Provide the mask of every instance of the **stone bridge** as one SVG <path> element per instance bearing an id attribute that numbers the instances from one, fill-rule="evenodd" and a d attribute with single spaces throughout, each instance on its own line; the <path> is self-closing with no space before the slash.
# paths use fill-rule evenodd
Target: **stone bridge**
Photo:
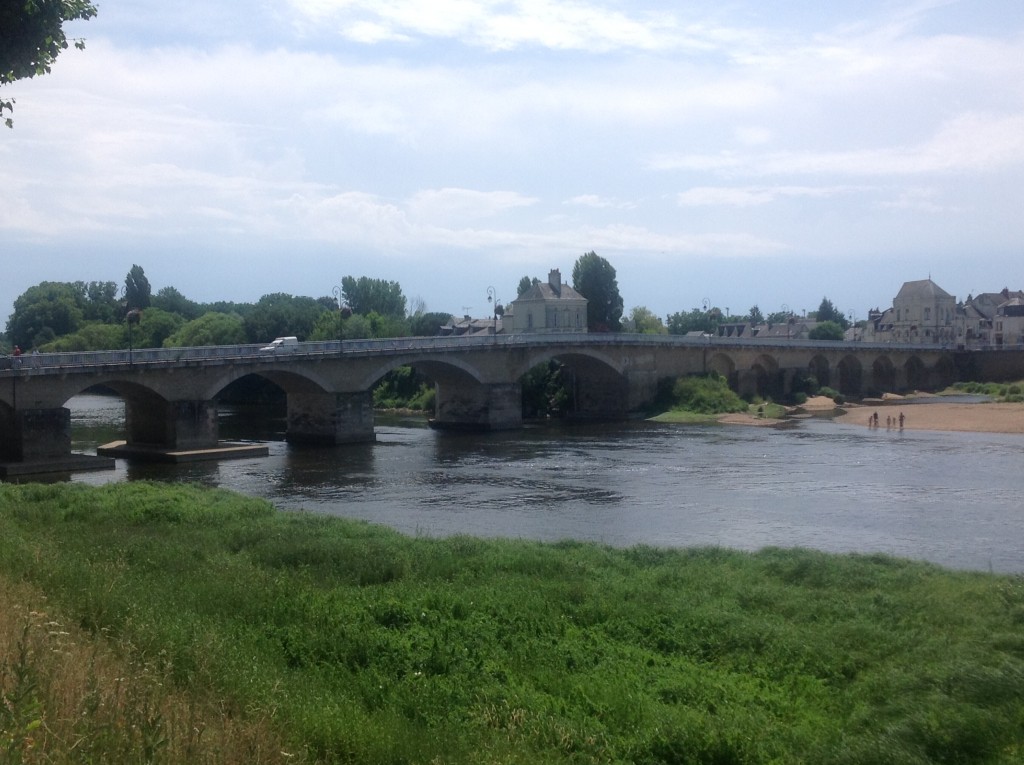
<path id="1" fill-rule="evenodd" d="M 287 440 L 329 444 L 374 440 L 372 388 L 387 372 L 404 365 L 411 366 L 436 383 L 435 424 L 451 428 L 504 429 L 522 426 L 521 377 L 534 366 L 554 359 L 563 364 L 573 389 L 576 417 L 623 418 L 652 400 L 661 379 L 717 371 L 739 394 L 780 398 L 790 392 L 797 377 L 808 375 L 854 398 L 875 392 L 942 387 L 959 379 L 999 379 L 1021 373 L 1024 351 L 956 352 L 931 346 L 878 345 L 817 341 L 765 341 L 704 337 L 575 333 L 303 343 L 292 354 L 262 354 L 257 345 L 30 355 L 6 360 L 0 371 L 0 463 L 59 461 L 71 454 L 70 412 L 65 405 L 71 397 L 98 385 L 114 390 L 125 400 L 125 441 L 132 447 L 171 451 L 209 449 L 219 445 L 217 397 L 229 384 L 253 374 L 279 385 L 287 397 Z"/>

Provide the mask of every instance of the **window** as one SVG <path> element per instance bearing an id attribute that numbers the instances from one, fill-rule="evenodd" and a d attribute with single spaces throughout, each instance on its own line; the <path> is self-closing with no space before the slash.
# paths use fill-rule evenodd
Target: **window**
<path id="1" fill-rule="evenodd" d="M 924 320 L 928 322 L 931 318 L 931 310 L 929 307 L 925 307 L 924 310 Z"/>

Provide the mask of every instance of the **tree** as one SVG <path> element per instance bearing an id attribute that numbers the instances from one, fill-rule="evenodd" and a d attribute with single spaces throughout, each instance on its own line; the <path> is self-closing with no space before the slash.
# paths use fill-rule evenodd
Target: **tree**
<path id="1" fill-rule="evenodd" d="M 629 316 L 629 321 L 635 332 L 642 334 L 666 334 L 667 330 L 660 317 L 656 316 L 654 313 L 644 306 L 637 306 L 632 309 Z"/>
<path id="2" fill-rule="evenodd" d="M 176 332 L 184 325 L 186 320 L 182 316 L 155 307 L 151 307 L 141 314 L 139 322 L 134 331 L 135 337 L 134 342 L 135 348 L 159 348 L 163 346 L 165 340 Z"/>
<path id="3" fill-rule="evenodd" d="M 279 336 L 293 335 L 305 340 L 312 332 L 319 318 L 328 310 L 315 299 L 308 297 L 294 296 L 284 293 L 272 293 L 262 297 L 243 321 L 249 342 L 265 342 Z"/>
<path id="4" fill-rule="evenodd" d="M 765 319 L 763 314 L 756 304 L 749 309 L 748 316 L 749 323 L 753 326 L 758 326 L 764 323 Z"/>
<path id="5" fill-rule="evenodd" d="M 357 280 L 349 275 L 342 279 L 342 292 L 344 300 L 356 314 L 368 315 L 372 312 L 387 316 L 404 318 L 406 313 L 406 299 L 398 282 L 361 277 Z"/>
<path id="6" fill-rule="evenodd" d="M 721 317 L 721 309 L 714 308 L 710 310 L 705 310 L 701 308 L 695 308 L 686 313 L 678 312 L 667 316 L 667 329 L 670 334 L 684 335 L 693 332 L 702 332 L 714 335 L 718 321 Z"/>
<path id="7" fill-rule="evenodd" d="M 116 322 L 119 314 L 119 307 L 117 301 L 117 283 L 112 281 L 92 281 L 87 283 L 77 282 L 76 284 L 81 290 L 84 297 L 83 310 L 83 318 L 88 321 L 98 321 L 106 323 Z"/>
<path id="8" fill-rule="evenodd" d="M 832 303 L 827 297 L 824 297 L 819 307 L 815 318 L 819 322 L 834 322 L 844 329 L 848 327 L 848 322 L 845 316 Z"/>
<path id="9" fill-rule="evenodd" d="M 573 288 L 587 299 L 588 329 L 592 331 L 618 331 L 623 310 L 623 300 L 619 292 L 615 270 L 608 261 L 591 251 L 580 257 L 573 266 Z"/>
<path id="10" fill-rule="evenodd" d="M 184 325 L 164 341 L 163 346 L 170 348 L 244 344 L 246 340 L 245 328 L 241 316 L 210 312 Z"/>
<path id="11" fill-rule="evenodd" d="M 151 299 L 151 306 L 173 314 L 177 314 L 186 320 L 191 320 L 199 317 L 203 312 L 199 305 L 193 301 L 188 299 L 178 290 L 171 285 L 160 289 Z"/>
<path id="12" fill-rule="evenodd" d="M 440 328 L 452 320 L 451 314 L 440 312 L 427 312 L 418 315 L 412 318 L 409 323 L 409 331 L 412 336 L 434 336 L 440 334 Z"/>
<path id="13" fill-rule="evenodd" d="M 142 267 L 133 264 L 125 279 L 125 299 L 128 310 L 149 308 L 151 300 L 151 287 Z"/>
<path id="14" fill-rule="evenodd" d="M 527 276 L 523 276 L 520 281 L 517 288 L 517 297 L 521 296 L 527 292 L 531 287 L 539 283 L 539 279 Z"/>
<path id="15" fill-rule="evenodd" d="M 7 322 L 7 332 L 11 343 L 26 349 L 42 344 L 56 337 L 76 332 L 83 320 L 83 293 L 80 285 L 63 282 L 43 282 L 26 290 L 14 303 L 14 311 Z"/>
<path id="16" fill-rule="evenodd" d="M 87 0 L 6 0 L 0 3 L 0 86 L 19 80 L 49 73 L 52 65 L 61 51 L 70 47 L 63 29 L 65 21 L 88 20 L 96 15 L 97 8 Z M 0 118 L 7 112 L 13 112 L 13 100 L 0 99 Z M 76 39 L 73 44 L 79 49 L 84 48 L 84 42 Z M 8 116 L 3 120 L 9 128 L 13 126 L 13 120 Z"/>
<path id="17" fill-rule="evenodd" d="M 828 340 L 839 341 L 843 339 L 844 331 L 841 325 L 837 322 L 830 320 L 819 322 L 808 334 L 808 338 L 814 340 Z"/>

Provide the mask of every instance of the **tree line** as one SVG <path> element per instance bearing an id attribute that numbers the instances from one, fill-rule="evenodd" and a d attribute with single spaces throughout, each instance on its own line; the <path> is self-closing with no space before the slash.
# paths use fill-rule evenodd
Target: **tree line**
<path id="1" fill-rule="evenodd" d="M 172 285 L 154 291 L 142 267 L 134 263 L 121 285 L 113 281 L 42 282 L 21 293 L 8 320 L 2 351 L 18 346 L 22 351 L 66 352 L 151 347 L 186 347 L 261 343 L 285 334 L 312 341 L 437 335 L 453 318 L 449 312 L 429 312 L 421 299 L 411 307 L 398 282 L 364 276 L 344 276 L 332 295 L 312 297 L 278 293 L 265 294 L 255 303 L 220 301 L 201 303 L 188 298 Z M 795 321 L 793 313 L 782 311 L 765 316 L 756 305 L 741 317 L 710 305 L 668 315 L 664 321 L 644 306 L 636 306 L 623 320 L 623 300 L 618 287 L 616 270 L 606 259 L 591 251 L 578 258 L 572 270 L 573 288 L 588 300 L 588 327 L 590 331 L 684 334 L 697 331 L 716 335 L 721 324 L 744 322 L 754 325 Z M 841 339 L 849 322 L 827 297 L 810 317 L 820 322 L 811 335 L 823 339 Z M 541 281 L 535 277 L 523 276 L 516 291 L 519 296 Z"/>

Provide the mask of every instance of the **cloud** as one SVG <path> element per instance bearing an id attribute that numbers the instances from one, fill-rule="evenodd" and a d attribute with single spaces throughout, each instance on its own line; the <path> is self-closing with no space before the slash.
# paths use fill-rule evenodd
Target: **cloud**
<path id="1" fill-rule="evenodd" d="M 455 188 L 444 188 L 417 192 L 409 202 L 409 209 L 415 219 L 437 223 L 441 221 L 467 221 L 491 217 L 504 212 L 537 204 L 538 199 L 510 191 L 494 191 L 488 192 Z"/>
<path id="2" fill-rule="evenodd" d="M 637 206 L 635 202 L 627 201 L 622 201 L 612 198 L 606 198 L 599 195 L 591 194 L 585 194 L 566 199 L 562 204 L 595 209 L 633 209 Z"/>
<path id="3" fill-rule="evenodd" d="M 677 195 L 677 201 L 680 206 L 692 207 L 699 206 L 720 206 L 749 207 L 765 205 L 783 198 L 825 198 L 865 191 L 867 187 L 849 186 L 817 187 L 805 186 L 748 186 L 746 187 L 695 187 Z"/>
<path id="4" fill-rule="evenodd" d="M 625 48 L 653 50 L 669 47 L 676 33 L 674 18 L 664 13 L 629 14 L 593 3 L 551 0 L 309 0 L 292 0 L 291 5 L 298 15 L 300 26 L 329 26 L 348 39 L 366 44 L 418 38 L 456 40 L 495 51 L 507 51 L 526 46 L 565 50 L 607 51 Z"/>
<path id="5" fill-rule="evenodd" d="M 650 168 L 660 170 L 697 170 L 718 172 L 722 174 L 759 176 L 772 175 L 893 176 L 960 173 L 964 172 L 987 173 L 1024 163 L 1024 114 L 1005 115 L 972 113 L 958 116 L 941 125 L 932 137 L 915 145 L 827 152 L 805 152 L 793 151 L 761 153 L 724 152 L 710 155 L 690 154 L 656 156 L 648 162 Z"/>

